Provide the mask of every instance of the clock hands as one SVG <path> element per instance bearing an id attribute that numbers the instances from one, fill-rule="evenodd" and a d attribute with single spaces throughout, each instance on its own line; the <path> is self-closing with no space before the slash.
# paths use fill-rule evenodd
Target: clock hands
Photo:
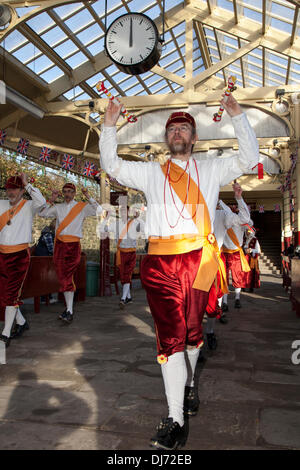
<path id="1" fill-rule="evenodd" d="M 132 47 L 133 45 L 133 41 L 132 26 L 132 18 L 130 18 L 130 30 L 129 43 L 129 47 Z"/>

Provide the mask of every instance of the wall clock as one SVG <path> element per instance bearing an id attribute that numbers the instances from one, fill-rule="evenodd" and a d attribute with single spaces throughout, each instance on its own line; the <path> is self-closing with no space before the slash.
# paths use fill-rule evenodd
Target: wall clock
<path id="1" fill-rule="evenodd" d="M 127 13 L 117 18 L 109 27 L 105 35 L 105 49 L 107 54 L 113 62 L 122 72 L 133 75 L 138 75 L 148 71 L 157 64 L 160 58 L 162 49 L 162 42 L 160 39 L 156 25 L 149 17 L 141 13 Z"/>

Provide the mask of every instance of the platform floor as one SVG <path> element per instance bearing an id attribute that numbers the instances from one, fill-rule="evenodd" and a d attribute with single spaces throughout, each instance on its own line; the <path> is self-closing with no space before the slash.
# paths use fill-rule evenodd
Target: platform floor
<path id="1" fill-rule="evenodd" d="M 119 309 L 117 296 L 106 298 L 91 297 L 84 303 L 76 304 L 75 321 L 69 326 L 65 326 L 56 318 L 63 308 L 62 304 L 43 306 L 40 314 L 32 313 L 33 305 L 24 305 L 24 311 L 28 316 L 31 327 L 22 338 L 12 341 L 7 351 L 7 364 L 0 367 L 0 449 L 67 449 L 132 450 L 149 449 L 149 438 L 153 435 L 160 418 L 167 413 L 160 368 L 156 362 L 155 339 L 151 317 L 143 289 L 137 287 L 134 292 L 134 302 L 123 311 Z M 291 309 L 290 303 L 279 278 L 263 276 L 261 289 L 252 294 L 242 293 L 242 310 L 233 309 L 233 294 L 229 300 L 229 322 L 226 326 L 217 322 L 216 328 L 219 344 L 218 349 L 212 353 L 203 347 L 203 360 L 198 362 L 199 394 L 201 402 L 199 414 L 189 420 L 189 435 L 185 450 L 198 449 L 300 449 L 300 366 L 292 363 L 292 343 L 300 338 L 300 320 Z"/>

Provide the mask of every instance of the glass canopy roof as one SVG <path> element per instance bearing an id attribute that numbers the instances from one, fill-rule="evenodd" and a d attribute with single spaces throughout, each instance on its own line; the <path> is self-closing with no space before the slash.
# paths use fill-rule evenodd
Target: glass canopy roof
<path id="1" fill-rule="evenodd" d="M 75 71 L 79 67 L 89 62 L 93 63 L 95 56 L 104 50 L 105 15 L 105 0 L 84 2 L 75 2 L 49 9 L 18 25 L 2 42 L 3 48 L 53 88 L 59 79 L 68 71 Z M 207 21 L 193 21 L 193 77 L 238 51 L 250 42 L 243 35 L 227 33 L 219 19 L 233 18 L 236 24 L 267 32 L 274 31 L 274 37 L 286 39 L 293 45 L 298 40 L 300 24 L 299 6 L 296 1 L 278 0 L 199 0 L 198 5 L 207 10 Z M 223 68 L 217 71 L 214 77 L 222 80 L 218 83 L 224 87 L 228 74 L 236 74 L 238 87 L 278 86 L 300 84 L 300 61 L 295 58 L 274 50 L 266 44 L 255 48 Z M 119 71 L 114 64 L 106 64 L 102 69 L 96 68 L 95 73 L 54 98 L 57 99 L 89 99 L 95 97 L 95 84 L 100 80 L 105 80 L 106 87 L 115 95 L 120 96 L 178 93 L 183 91 L 183 86 L 169 78 L 150 71 L 138 76 L 130 76 Z M 186 37 L 185 18 L 183 13 L 182 22 L 171 28 L 166 27 L 165 39 L 162 55 L 158 65 L 164 70 L 184 79 L 186 71 L 185 66 L 186 57 L 185 52 Z M 162 17 L 162 0 L 107 0 L 108 7 L 107 26 L 117 17 L 127 12 L 143 12 L 156 21 Z M 165 0 L 166 22 L 167 26 L 169 12 L 184 3 L 179 0 Z M 29 6 L 17 9 L 17 13 L 21 17 L 37 7 Z M 219 20 L 218 27 L 211 20 L 214 16 Z"/>

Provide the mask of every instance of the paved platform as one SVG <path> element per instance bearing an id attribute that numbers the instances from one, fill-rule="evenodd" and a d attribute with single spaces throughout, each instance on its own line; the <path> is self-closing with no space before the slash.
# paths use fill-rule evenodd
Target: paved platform
<path id="1" fill-rule="evenodd" d="M 93 297 L 76 306 L 74 323 L 69 326 L 62 325 L 56 318 L 63 308 L 62 304 L 42 306 L 40 315 L 32 313 L 33 307 L 27 304 L 23 309 L 29 319 L 32 328 L 21 338 L 13 341 L 7 351 L 7 364 L 0 367 L 0 449 L 65 449 L 136 450 L 149 449 L 148 444 L 161 417 L 167 413 L 160 368 L 156 361 L 155 339 L 151 317 L 143 289 L 137 287 L 134 292 L 134 303 L 120 311 L 117 297 L 101 298 Z M 199 414 L 189 420 L 189 435 L 185 450 L 200 449 L 300 449 L 300 365 L 292 364 L 292 343 L 300 338 L 300 320 L 291 309 L 290 303 L 279 278 L 263 276 L 261 289 L 253 293 L 242 293 L 242 309 L 233 309 L 233 294 L 229 299 L 229 323 L 224 325 L 217 323 L 216 328 L 219 344 L 218 349 L 212 353 L 204 346 L 203 359 L 198 362 L 197 371 L 201 404 Z"/>

